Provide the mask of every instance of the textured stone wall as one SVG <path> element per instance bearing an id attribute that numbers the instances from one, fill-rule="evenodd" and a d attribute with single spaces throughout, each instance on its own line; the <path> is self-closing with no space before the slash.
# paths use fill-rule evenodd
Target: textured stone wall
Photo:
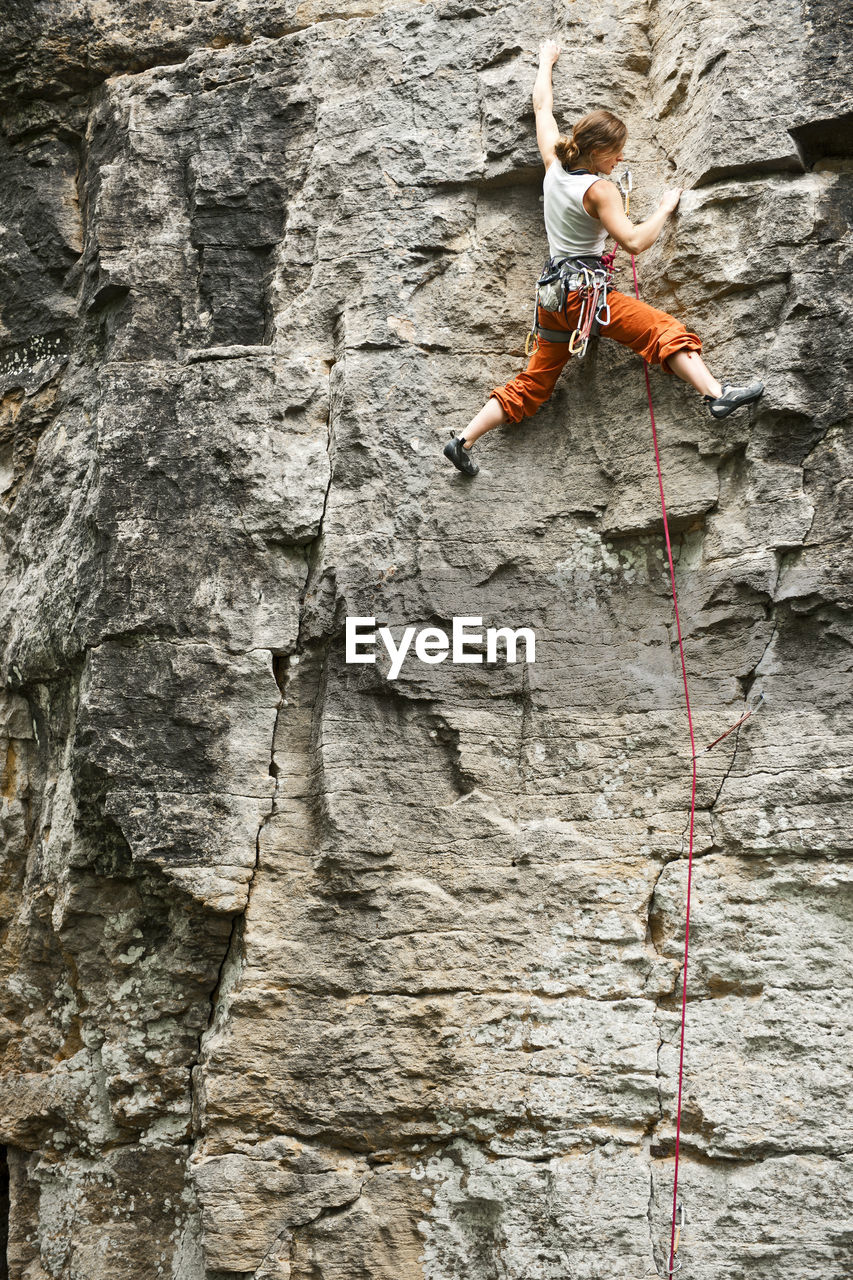
<path id="1" fill-rule="evenodd" d="M 684 385 L 652 372 L 698 741 L 710 742 L 762 691 L 762 711 L 700 762 L 681 1183 L 688 1217 L 680 1257 L 690 1280 L 840 1280 L 851 1273 L 850 966 L 851 669 L 849 332 L 851 164 L 850 30 L 837 3 L 619 0 L 556 4 L 166 1 L 8 0 L 0 45 L 2 621 L 0 1132 L 9 1172 L 8 1275 L 15 1280 L 600 1280 L 636 1280 L 665 1267 L 671 1190 L 690 761 L 641 365 L 628 351 L 602 340 L 536 418 L 487 438 L 473 483 L 449 468 L 440 447 L 518 367 L 544 242 L 530 94 L 539 41 L 553 34 L 565 47 L 554 73 L 558 120 L 606 104 L 627 119 L 638 218 L 673 181 L 688 187 L 678 216 L 640 264 L 644 294 L 701 333 L 714 371 L 766 380 L 759 408 L 715 424 Z M 345 616 L 370 614 L 396 631 L 468 615 L 537 631 L 536 662 L 490 666 L 348 666 L 343 659 Z"/>

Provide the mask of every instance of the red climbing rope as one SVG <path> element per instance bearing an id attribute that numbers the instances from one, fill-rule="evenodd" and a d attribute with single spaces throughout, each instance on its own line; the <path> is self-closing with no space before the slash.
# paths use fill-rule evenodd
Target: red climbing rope
<path id="1" fill-rule="evenodd" d="M 668 1274 L 674 1273 L 677 1248 L 676 1237 L 677 1200 L 681 1125 L 686 1017 L 687 976 L 689 947 L 690 911 L 697 775 L 696 752 L 685 659 L 677 597 L 673 558 L 664 493 L 664 488 L 649 375 L 648 364 L 643 361 L 660 495 L 663 523 L 667 552 L 689 731 L 692 762 L 692 778 L 689 833 L 684 956 L 682 975 L 682 996 L 678 1086 L 672 1220 Z M 631 257 L 636 298 L 640 298 L 635 256 Z"/>

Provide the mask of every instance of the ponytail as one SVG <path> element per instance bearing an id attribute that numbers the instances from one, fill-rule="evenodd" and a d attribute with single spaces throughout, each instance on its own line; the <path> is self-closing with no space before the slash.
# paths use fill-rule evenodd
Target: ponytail
<path id="1" fill-rule="evenodd" d="M 556 141 L 555 152 L 563 167 L 567 169 L 573 166 L 582 153 L 591 159 L 594 152 L 619 150 L 623 147 L 628 135 L 627 127 L 616 115 L 606 110 L 597 110 L 585 115 L 574 127 L 570 138 L 564 134 Z"/>
<path id="2" fill-rule="evenodd" d="M 580 155 L 580 150 L 573 138 L 563 135 L 558 138 L 555 147 L 555 151 L 557 156 L 564 168 L 568 169 L 573 165 Z"/>

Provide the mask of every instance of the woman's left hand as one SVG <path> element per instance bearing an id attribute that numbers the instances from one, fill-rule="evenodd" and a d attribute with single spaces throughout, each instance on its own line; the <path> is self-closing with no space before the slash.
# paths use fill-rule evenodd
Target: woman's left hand
<path id="1" fill-rule="evenodd" d="M 659 202 L 659 209 L 666 212 L 668 214 L 674 212 L 680 200 L 682 193 L 682 188 L 672 188 L 666 192 Z"/>
<path id="2" fill-rule="evenodd" d="M 551 66 L 556 62 L 560 55 L 560 47 L 554 40 L 546 40 L 540 47 L 540 62 Z"/>

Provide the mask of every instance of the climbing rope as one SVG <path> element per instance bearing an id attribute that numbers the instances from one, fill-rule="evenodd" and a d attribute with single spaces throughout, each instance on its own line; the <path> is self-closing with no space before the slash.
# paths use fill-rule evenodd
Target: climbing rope
<path id="1" fill-rule="evenodd" d="M 669 1277 L 681 1268 L 677 1256 L 685 1215 L 684 1206 L 678 1202 L 678 1184 L 682 1110 L 686 1021 L 691 895 L 697 783 L 697 756 L 708 752 L 739 728 L 760 708 L 765 696 L 763 692 L 738 720 L 698 753 L 696 749 L 675 578 L 674 565 L 650 381 L 648 364 L 644 359 L 643 363 L 665 539 L 690 741 L 692 769 L 683 967 L 675 1148 L 669 1263 L 665 1275 Z M 635 296 L 639 300 L 640 295 L 635 256 L 631 255 Z M 619 186 L 626 198 L 626 215 L 629 207 L 631 182 L 628 172 L 626 190 L 621 179 Z"/>
<path id="2" fill-rule="evenodd" d="M 677 1255 L 684 1218 L 684 1208 L 678 1204 L 678 1188 L 685 1046 L 690 917 L 697 781 L 697 758 L 684 650 L 676 586 L 674 564 L 665 498 L 663 478 L 649 374 L 648 364 L 644 359 L 643 363 L 668 563 L 689 732 L 692 772 L 689 830 L 684 953 L 682 972 L 682 991 L 674 1171 L 669 1259 L 666 1275 L 671 1275 L 680 1268 Z M 618 182 L 620 190 L 625 197 L 625 212 L 629 211 L 632 186 L 630 170 Z M 639 300 L 640 295 L 635 256 L 631 254 L 635 297 Z"/>
<path id="3" fill-rule="evenodd" d="M 685 923 L 684 957 L 682 972 L 682 994 L 675 1147 L 673 1198 L 668 1276 L 677 1271 L 677 1226 L 680 1239 L 680 1226 L 678 1222 L 678 1183 L 681 1129 L 688 972 L 690 916 L 697 779 L 697 758 L 685 658 L 676 587 L 674 565 L 665 498 L 663 479 L 649 375 L 648 362 L 643 362 L 667 554 L 689 732 L 692 768 Z M 635 295 L 639 299 L 639 287 L 635 257 L 631 256 Z"/>

